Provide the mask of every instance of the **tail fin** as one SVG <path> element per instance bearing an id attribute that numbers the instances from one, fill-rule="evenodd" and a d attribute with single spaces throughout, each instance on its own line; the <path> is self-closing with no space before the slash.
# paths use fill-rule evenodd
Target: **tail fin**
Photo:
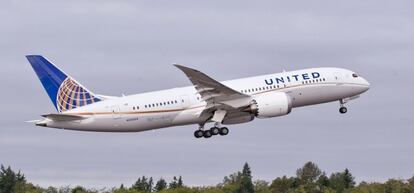
<path id="1" fill-rule="evenodd" d="M 58 112 L 62 112 L 73 109 L 93 103 L 101 101 L 100 97 L 98 97 L 83 86 L 71 77 L 67 75 L 62 71 L 43 57 L 39 55 L 28 55 L 26 57 L 30 63 L 48 94 L 51 100 Z"/>

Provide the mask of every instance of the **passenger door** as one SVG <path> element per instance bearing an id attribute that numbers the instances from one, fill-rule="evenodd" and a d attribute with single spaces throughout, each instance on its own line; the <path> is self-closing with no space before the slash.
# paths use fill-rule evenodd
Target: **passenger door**
<path id="1" fill-rule="evenodd" d="M 179 101 L 181 105 L 182 108 L 186 108 L 189 107 L 190 103 L 188 95 L 181 95 L 180 97 L 180 101 Z"/>
<path id="2" fill-rule="evenodd" d="M 334 75 L 334 79 L 336 82 L 340 82 L 342 80 L 342 76 L 340 72 L 335 72 Z"/>
<path id="3" fill-rule="evenodd" d="M 121 118 L 121 113 L 120 115 L 121 111 L 120 113 L 120 107 L 118 105 L 115 105 L 111 106 L 112 117 L 113 119 L 117 119 Z"/>

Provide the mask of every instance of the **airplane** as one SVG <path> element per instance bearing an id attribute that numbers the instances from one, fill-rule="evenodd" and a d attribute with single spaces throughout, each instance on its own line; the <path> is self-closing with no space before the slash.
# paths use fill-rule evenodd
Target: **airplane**
<path id="1" fill-rule="evenodd" d="M 182 87 L 118 97 L 95 94 L 40 55 L 27 55 L 26 57 L 37 75 L 58 113 L 53 113 L 42 115 L 43 119 L 34 121 L 36 126 L 82 131 L 107 132 L 138 132 L 175 126 L 198 124 L 198 128 L 194 132 L 195 138 L 209 138 L 216 135 L 226 136 L 230 130 L 223 125 L 241 124 L 252 121 L 256 118 L 262 119 L 288 115 L 294 108 L 330 102 L 339 101 L 339 112 L 343 114 L 347 112 L 345 105 L 348 101 L 355 99 L 370 88 L 370 83 L 353 71 L 340 68 L 314 68 L 243 78 L 220 82 L 197 70 L 178 64 L 173 64 L 188 77 L 193 86 Z M 214 125 L 209 129 L 205 129 L 205 125 L 209 123 Z"/>

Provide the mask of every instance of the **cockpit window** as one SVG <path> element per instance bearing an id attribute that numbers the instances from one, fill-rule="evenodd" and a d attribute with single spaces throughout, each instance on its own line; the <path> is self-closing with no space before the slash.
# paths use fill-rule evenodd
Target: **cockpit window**
<path id="1" fill-rule="evenodd" d="M 357 78 L 359 76 L 355 73 L 354 73 L 351 75 L 355 78 Z"/>

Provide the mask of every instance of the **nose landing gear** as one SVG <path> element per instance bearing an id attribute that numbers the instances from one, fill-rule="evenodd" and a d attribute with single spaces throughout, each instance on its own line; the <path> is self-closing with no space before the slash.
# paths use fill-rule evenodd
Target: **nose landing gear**
<path id="1" fill-rule="evenodd" d="M 348 100 L 342 99 L 340 101 L 339 99 L 340 105 L 339 111 L 342 115 L 343 114 L 347 113 L 348 110 L 347 109 L 344 105 L 347 101 Z"/>
<path id="2" fill-rule="evenodd" d="M 341 114 L 345 114 L 347 112 L 347 108 L 345 107 L 340 107 L 339 111 Z"/>

